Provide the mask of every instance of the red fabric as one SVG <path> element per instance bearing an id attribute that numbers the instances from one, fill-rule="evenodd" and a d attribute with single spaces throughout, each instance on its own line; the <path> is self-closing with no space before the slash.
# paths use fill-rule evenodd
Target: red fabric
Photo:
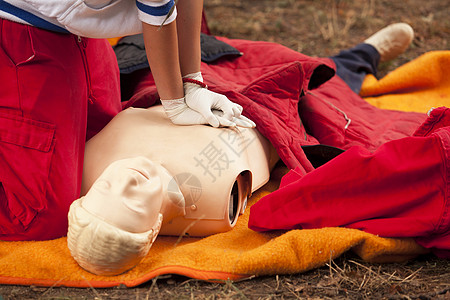
<path id="1" fill-rule="evenodd" d="M 440 256 L 450 258 L 450 202 L 449 198 L 450 160 L 450 111 L 447 107 L 434 110 L 432 114 L 420 128 L 420 135 L 399 139 L 385 143 L 372 153 L 361 146 L 355 146 L 309 174 L 301 175 L 296 169 L 289 172 L 282 180 L 280 189 L 263 198 L 251 208 L 249 223 L 250 228 L 258 231 L 301 228 L 305 229 L 340 226 L 359 229 L 385 237 L 414 237 L 419 244 L 432 249 Z"/>
<path id="2" fill-rule="evenodd" d="M 83 39 L 79 43 L 77 37 L 69 34 L 59 34 L 0 19 L 0 232 L 0 240 L 44 240 L 64 236 L 67 231 L 67 216 L 68 208 L 72 201 L 79 197 L 86 135 L 91 136 L 100 129 L 120 110 L 119 75 L 114 53 L 106 41 Z"/>
<path id="3" fill-rule="evenodd" d="M 412 135 L 414 131 L 426 118 L 425 114 L 411 113 L 383 110 L 374 107 L 368 104 L 351 90 L 342 80 L 334 75 L 334 63 L 329 59 L 322 59 L 310 57 L 273 43 L 218 38 L 238 49 L 244 54 L 240 57 L 232 60 L 221 60 L 212 64 L 202 63 L 201 67 L 204 80 L 211 90 L 224 94 L 231 100 L 243 106 L 245 115 L 255 122 L 259 131 L 271 141 L 284 163 L 290 168 L 296 168 L 304 174 L 314 169 L 302 150 L 301 146 L 320 143 L 345 149 L 353 145 L 361 145 L 369 149 L 375 149 L 386 141 Z M 134 95 L 125 106 L 149 107 L 159 100 L 151 73 L 147 73 L 141 79 L 135 90 Z M 345 129 L 347 122 L 344 115 L 351 119 L 350 125 Z"/>
<path id="4" fill-rule="evenodd" d="M 209 35 L 210 34 L 210 30 L 208 26 L 206 16 L 204 11 L 202 11 L 202 19 L 201 28 L 201 32 Z"/>
<path id="5" fill-rule="evenodd" d="M 315 90 L 308 91 L 299 104 L 300 115 L 309 133 L 317 139 L 319 143 L 344 149 L 348 149 L 354 145 L 358 145 L 372 151 L 388 141 L 410 136 L 414 133 L 418 126 L 426 120 L 427 115 L 423 113 L 417 113 L 379 109 L 369 104 L 358 95 L 351 91 L 341 78 L 336 76 Z"/>

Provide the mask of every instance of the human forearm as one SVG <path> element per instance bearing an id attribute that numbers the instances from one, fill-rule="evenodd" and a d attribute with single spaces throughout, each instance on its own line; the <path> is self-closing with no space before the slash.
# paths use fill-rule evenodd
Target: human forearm
<path id="1" fill-rule="evenodd" d="M 178 54 L 178 46 L 176 21 L 172 22 L 172 23 L 165 25 L 158 31 L 159 27 L 143 23 L 143 29 L 144 39 L 148 61 L 151 69 L 160 98 L 165 100 L 168 99 L 178 99 L 184 97 L 183 86 L 180 69 L 180 62 Z"/>
<path id="2" fill-rule="evenodd" d="M 167 115 L 174 124 L 182 125 L 209 124 L 214 127 L 225 126 L 234 126 L 255 127 L 254 123 L 240 115 L 243 108 L 230 101 L 227 97 L 208 90 L 202 83 L 185 82 L 183 87 L 182 76 L 197 73 L 197 79 L 201 80 L 200 71 L 201 59 L 200 36 L 203 4 L 203 0 L 184 0 L 177 3 L 177 20 L 163 26 L 158 32 L 158 27 L 144 24 L 144 38 L 148 59 L 163 106 Z"/>
<path id="3" fill-rule="evenodd" d="M 178 13 L 177 20 L 178 44 L 181 74 L 185 75 L 198 72 L 200 71 L 201 58 L 200 37 L 202 14 L 203 4 L 203 0 L 183 0 L 178 2 L 177 9 Z"/>

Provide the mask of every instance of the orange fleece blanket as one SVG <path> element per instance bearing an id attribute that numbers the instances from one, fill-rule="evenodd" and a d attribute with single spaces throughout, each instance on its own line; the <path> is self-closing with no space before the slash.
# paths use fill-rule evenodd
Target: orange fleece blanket
<path id="1" fill-rule="evenodd" d="M 433 51 L 424 54 L 416 59 L 403 65 L 379 80 L 372 75 L 366 76 L 360 94 L 370 103 L 379 108 L 405 111 L 426 112 L 433 107 L 445 106 L 449 107 L 450 89 L 450 77 L 447 72 L 450 66 L 450 51 Z"/>
<path id="2" fill-rule="evenodd" d="M 97 276 L 81 269 L 71 257 L 64 238 L 48 241 L 36 242 L 0 242 L 0 284 L 85 287 L 110 287 L 122 284 L 130 287 L 138 285 L 162 274 L 178 274 L 204 280 L 238 280 L 256 276 L 304 272 L 321 266 L 348 251 L 352 251 L 368 262 L 391 262 L 404 261 L 429 252 L 410 239 L 397 239 L 383 238 L 354 229 L 340 228 L 329 228 L 306 230 L 293 230 L 286 232 L 256 233 L 247 228 L 249 208 L 241 217 L 232 231 L 203 238 L 183 238 L 159 236 L 148 254 L 138 266 L 126 273 L 116 276 Z M 450 67 L 450 51 L 428 53 L 394 71 L 379 81 L 373 78 L 367 78 L 361 91 L 366 96 L 371 96 L 368 100 L 378 106 L 397 104 L 392 109 L 421 111 L 425 112 L 432 106 L 446 106 L 450 105 L 449 86 L 449 78 L 443 72 Z M 283 167 L 276 167 L 272 173 L 270 181 L 253 195 L 249 201 L 250 206 L 263 196 L 277 189 L 281 178 L 288 170 Z"/>
<path id="3" fill-rule="evenodd" d="M 248 208 L 232 231 L 203 238 L 183 238 L 159 236 L 148 254 L 140 264 L 129 272 L 116 276 L 97 276 L 81 269 L 71 257 L 64 238 L 49 241 L 19 242 L 0 242 L 0 283 L 7 284 L 85 287 L 110 287 L 122 284 L 131 287 L 145 282 L 159 275 L 172 273 L 205 280 L 238 280 L 260 275 L 296 273 L 319 267 L 347 251 L 352 250 L 365 260 L 373 262 L 388 262 L 401 261 L 412 258 L 427 251 L 419 246 L 412 239 L 391 239 L 381 238 L 358 230 L 342 228 L 329 228 L 310 230 L 294 230 L 286 232 L 256 233 L 247 228 L 249 210 Z M 250 205 L 254 203 L 261 197 L 275 190 L 278 186 L 281 178 L 288 170 L 284 167 L 277 167 L 272 173 L 270 181 L 255 193 L 250 200 Z"/>

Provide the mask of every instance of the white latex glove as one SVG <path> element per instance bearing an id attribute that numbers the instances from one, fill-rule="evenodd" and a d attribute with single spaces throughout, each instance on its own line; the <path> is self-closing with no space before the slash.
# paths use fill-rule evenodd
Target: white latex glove
<path id="1" fill-rule="evenodd" d="M 179 98 L 181 99 L 169 100 L 161 100 L 162 105 L 167 115 L 172 122 L 177 125 L 189 125 L 206 124 L 210 124 L 215 127 L 219 127 L 219 125 L 227 127 L 234 127 L 237 125 L 235 123 L 220 116 L 212 115 L 214 122 L 208 122 L 204 116 L 198 112 L 188 107 L 185 102 L 185 98 Z M 216 124 L 216 126 L 213 125 Z"/>
<path id="2" fill-rule="evenodd" d="M 203 79 L 201 73 L 197 73 L 189 74 L 183 77 L 184 80 L 193 80 L 193 82 L 184 82 L 184 88 L 186 103 L 188 107 L 198 112 L 206 119 L 208 123 L 214 127 L 225 126 L 231 126 L 224 120 L 234 123 L 239 126 L 246 127 L 255 127 L 255 124 L 247 118 L 241 116 L 242 110 L 243 110 L 241 106 L 231 101 L 225 96 L 211 91 L 206 88 L 206 85 L 203 85 Z M 222 114 L 213 114 L 214 110 L 222 112 Z"/>
<path id="3" fill-rule="evenodd" d="M 161 100 L 162 105 L 164 108 L 167 115 L 172 122 L 177 125 L 187 125 L 206 124 L 210 124 L 201 114 L 188 107 L 185 102 L 184 97 L 179 99 L 171 100 Z M 224 112 L 217 110 L 212 110 L 213 117 L 217 119 L 218 124 L 222 127 L 233 127 L 237 126 L 249 128 L 253 128 L 256 126 L 254 122 L 242 115 L 238 117 L 232 117 L 232 122 L 222 117 Z"/>
<path id="4" fill-rule="evenodd" d="M 237 126 L 247 128 L 252 128 L 256 127 L 256 125 L 253 121 L 242 115 L 238 116 L 240 117 L 234 117 L 232 118 L 232 122 L 236 124 L 234 125 Z M 216 110 L 212 110 L 213 114 L 218 117 L 222 117 L 223 113 L 222 111 Z"/>

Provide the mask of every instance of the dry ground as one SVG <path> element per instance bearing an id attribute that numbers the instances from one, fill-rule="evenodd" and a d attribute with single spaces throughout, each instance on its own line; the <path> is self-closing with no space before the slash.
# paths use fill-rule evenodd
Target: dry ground
<path id="1" fill-rule="evenodd" d="M 358 0 L 354 1 L 344 0 L 228 0 L 204 0 L 209 26 L 213 34 L 234 38 L 253 40 L 261 40 L 279 43 L 299 52 L 312 56 L 331 56 L 337 54 L 339 50 L 351 47 L 361 42 L 379 29 L 396 22 L 405 22 L 413 26 L 415 33 L 415 39 L 408 51 L 395 60 L 380 66 L 381 75 L 428 51 L 450 49 L 450 0 L 430 0 L 426 1 L 414 0 Z"/>
<path id="2" fill-rule="evenodd" d="M 272 41 L 312 56 L 329 56 L 337 53 L 341 49 L 350 47 L 360 42 L 377 30 L 391 23 L 400 21 L 410 23 L 415 28 L 416 38 L 408 51 L 395 60 L 380 66 L 380 75 L 385 74 L 402 64 L 428 51 L 435 50 L 450 50 L 450 0 L 406 0 L 402 1 L 372 0 L 341 1 L 333 0 L 204 0 L 209 25 L 213 34 L 242 39 Z M 424 256 L 408 263 L 376 265 L 363 262 L 350 253 L 321 268 L 303 274 L 281 275 L 258 278 L 242 282 L 208 283 L 177 276 L 166 276 L 135 288 L 89 289 L 0 286 L 0 294 L 5 299 L 197 299 L 450 299 L 450 261 L 437 259 L 433 256 Z"/>
<path id="3" fill-rule="evenodd" d="M 369 264 L 361 261 L 350 253 L 335 261 L 331 261 L 324 267 L 308 272 L 300 274 L 267 276 L 240 282 L 211 283 L 191 279 L 179 276 L 162 276 L 136 288 L 127 288 L 121 287 L 105 289 L 88 289 L 43 287 L 0 286 L 0 294 L 6 299 L 155 299 L 450 299 L 450 260 L 440 260 L 432 256 L 419 257 L 413 261 L 400 264 Z"/>

